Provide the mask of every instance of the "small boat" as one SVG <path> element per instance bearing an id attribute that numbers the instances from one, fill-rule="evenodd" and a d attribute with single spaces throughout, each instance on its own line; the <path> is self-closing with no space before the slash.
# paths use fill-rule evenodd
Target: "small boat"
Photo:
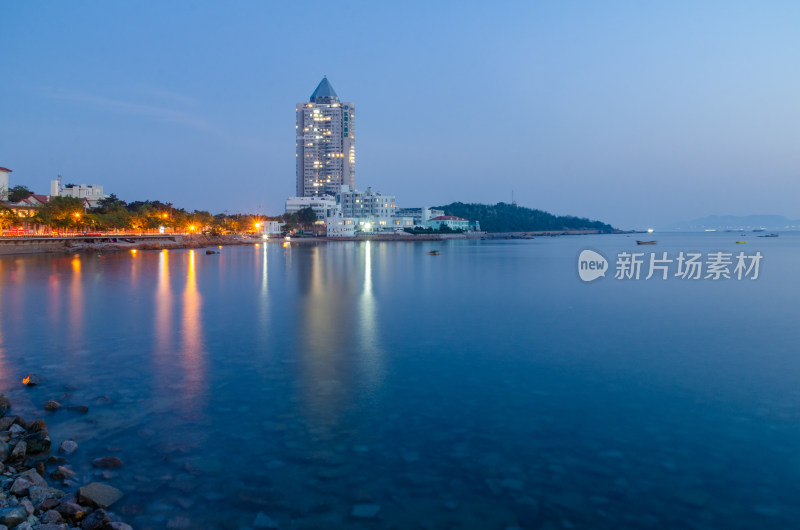
<path id="1" fill-rule="evenodd" d="M 440 255 L 440 251 L 436 250 L 432 250 L 427 253 L 429 255 Z"/>
<path id="2" fill-rule="evenodd" d="M 207 249 L 206 252 L 207 255 L 219 254 L 219 251 L 218 251 Z"/>
<path id="3" fill-rule="evenodd" d="M 740 241 L 736 241 L 737 244 L 746 244 L 747 242 L 748 241 L 741 240 Z"/>
<path id="4" fill-rule="evenodd" d="M 654 245 L 658 242 L 654 240 L 652 241 L 644 241 L 636 240 L 637 245 Z"/>
<path id="5" fill-rule="evenodd" d="M 758 237 L 769 238 L 777 237 L 780 236 L 776 233 L 771 233 L 769 234 L 756 236 Z"/>

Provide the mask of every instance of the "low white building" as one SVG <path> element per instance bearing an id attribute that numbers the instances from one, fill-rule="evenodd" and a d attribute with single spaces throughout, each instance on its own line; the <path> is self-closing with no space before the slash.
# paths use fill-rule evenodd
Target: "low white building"
<path id="1" fill-rule="evenodd" d="M 285 213 L 290 214 L 295 213 L 310 206 L 316 215 L 318 220 L 324 220 L 337 214 L 339 207 L 334 197 L 326 195 L 317 197 L 290 197 L 286 199 L 285 206 Z"/>
<path id="2" fill-rule="evenodd" d="M 95 208 L 99 205 L 99 201 L 107 197 L 103 192 L 103 186 L 95 184 L 91 185 L 82 184 L 78 185 L 73 184 L 62 186 L 60 179 L 56 180 L 51 180 L 51 190 L 50 195 L 53 197 L 61 196 L 62 197 L 72 197 L 87 200 L 91 208 Z"/>
<path id="3" fill-rule="evenodd" d="M 351 237 L 355 236 L 355 232 L 358 220 L 353 218 L 346 218 L 339 214 L 334 216 L 333 216 L 326 219 L 326 233 L 328 237 Z"/>
<path id="4" fill-rule="evenodd" d="M 443 216 L 445 211 L 426 207 L 421 208 L 398 208 L 395 213 L 395 217 L 404 218 L 412 218 L 413 226 L 426 227 L 429 220 L 435 217 Z"/>
<path id="5" fill-rule="evenodd" d="M 276 221 L 263 221 L 259 223 L 260 233 L 269 237 L 281 236 L 285 223 L 283 223 Z"/>

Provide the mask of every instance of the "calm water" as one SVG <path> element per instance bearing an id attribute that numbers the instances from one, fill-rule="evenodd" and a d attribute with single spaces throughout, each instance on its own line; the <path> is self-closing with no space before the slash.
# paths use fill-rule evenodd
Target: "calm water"
<path id="1" fill-rule="evenodd" d="M 183 251 L 0 258 L 0 388 L 10 396 L 18 414 L 47 417 L 54 443 L 73 436 L 81 447 L 71 460 L 81 482 L 98 479 L 90 461 L 98 456 L 119 455 L 126 463 L 108 482 L 127 492 L 115 509 L 137 528 L 164 528 L 170 518 L 185 517 L 192 528 L 249 528 L 260 511 L 285 528 L 753 528 L 784 528 L 800 526 L 800 297 L 800 234 L 735 244 L 738 234 L 657 235 L 659 246 L 637 248 L 627 236 L 539 238 L 532 241 L 463 241 L 443 243 L 339 243 L 282 247 L 278 244 L 223 248 L 220 255 Z M 764 256 L 758 281 L 600 280 L 587 285 L 578 279 L 576 261 L 581 249 L 593 247 L 613 259 L 619 251 L 761 251 Z M 65 410 L 45 414 L 42 404 L 53 397 L 66 405 L 89 405 L 87 416 Z M 355 504 L 380 505 L 379 517 L 362 522 L 349 515 Z M 28 370 L 40 373 L 44 384 L 26 389 L 19 381 Z"/>

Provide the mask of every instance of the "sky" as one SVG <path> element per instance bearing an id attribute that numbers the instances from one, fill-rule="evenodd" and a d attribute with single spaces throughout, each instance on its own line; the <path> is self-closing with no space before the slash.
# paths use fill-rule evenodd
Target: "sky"
<path id="1" fill-rule="evenodd" d="M 65 183 L 100 184 L 124 200 L 159 200 L 190 209 L 278 215 L 295 188 L 295 104 L 306 101 L 325 74 L 342 100 L 356 103 L 356 187 L 394 195 L 400 207 L 434 206 L 454 202 L 512 202 L 556 213 L 599 219 L 624 229 L 653 227 L 709 215 L 777 214 L 800 220 L 800 1 L 620 1 L 232 2 L 0 1 L 0 166 L 12 169 L 11 185 L 23 184 L 40 193 L 48 193 L 50 180 L 62 174 Z"/>

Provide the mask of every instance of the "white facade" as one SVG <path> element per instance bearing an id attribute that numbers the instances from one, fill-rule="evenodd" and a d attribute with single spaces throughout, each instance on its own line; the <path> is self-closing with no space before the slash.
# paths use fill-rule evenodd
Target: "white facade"
<path id="1" fill-rule="evenodd" d="M 343 216 L 362 219 L 367 218 L 376 219 L 381 226 L 387 226 L 395 215 L 396 209 L 395 196 L 383 195 L 369 188 L 364 192 L 352 189 L 346 189 L 342 187 L 339 193 L 338 197 Z"/>
<path id="2" fill-rule="evenodd" d="M 279 236 L 282 234 L 285 223 L 283 223 L 276 221 L 264 221 L 260 223 L 260 232 L 265 235 L 270 236 Z"/>
<path id="3" fill-rule="evenodd" d="M 351 237 L 355 236 L 355 232 L 357 225 L 357 219 L 342 217 L 340 213 L 338 215 L 330 217 L 326 219 L 326 232 L 328 237 Z"/>
<path id="4" fill-rule="evenodd" d="M 308 103 L 297 103 L 296 108 L 296 196 L 302 197 L 334 195 L 342 185 L 355 187 L 355 111 L 353 102 L 341 102 L 329 82 L 325 77 L 313 93 Z"/>
<path id="5" fill-rule="evenodd" d="M 71 185 L 60 187 L 60 180 L 51 180 L 51 196 L 72 197 L 87 200 L 92 208 L 97 207 L 100 200 L 106 198 L 103 192 L 103 186 L 95 184 L 91 185 L 82 184 L 78 185 Z"/>
<path id="6" fill-rule="evenodd" d="M 400 208 L 396 210 L 395 215 L 397 217 L 405 218 L 408 217 L 412 218 L 413 226 L 425 227 L 430 219 L 434 217 L 443 216 L 445 211 L 441 210 L 433 209 L 426 207 L 421 208 Z"/>
<path id="7" fill-rule="evenodd" d="M 2 167 L 0 167 L 0 200 L 8 200 L 9 190 L 9 174 L 12 170 Z"/>
<path id="8" fill-rule="evenodd" d="M 323 220 L 335 215 L 340 211 L 335 198 L 330 196 L 322 196 L 318 197 L 290 197 L 286 199 L 285 206 L 285 210 L 287 214 L 295 213 L 310 206 L 316 215 L 318 220 Z"/>

